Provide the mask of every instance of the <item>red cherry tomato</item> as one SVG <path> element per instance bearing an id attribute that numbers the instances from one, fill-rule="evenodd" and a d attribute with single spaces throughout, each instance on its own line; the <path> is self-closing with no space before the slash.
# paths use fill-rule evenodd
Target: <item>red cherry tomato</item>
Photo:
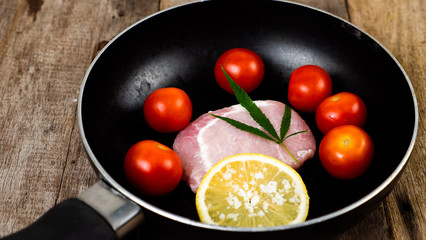
<path id="1" fill-rule="evenodd" d="M 374 151 L 373 143 L 369 135 L 365 131 L 358 127 L 353 125 L 343 125 L 332 129 L 325 135 L 320 144 L 319 149 L 319 155 L 321 163 L 328 173 L 337 178 L 342 179 L 353 179 L 358 177 L 364 173 L 369 167 L 373 157 Z"/>
<path id="2" fill-rule="evenodd" d="M 144 102 L 143 109 L 144 116 L 146 121 L 150 127 L 159 132 L 166 133 L 174 132 L 182 130 L 183 128 L 187 126 L 191 119 L 192 113 L 192 102 L 186 93 L 180 89 L 172 87 L 158 89 L 151 93 Z"/>
<path id="3" fill-rule="evenodd" d="M 235 48 L 227 51 L 222 54 L 216 62 L 214 72 L 216 80 L 220 87 L 233 95 L 233 91 L 222 70 L 221 66 L 223 67 L 232 80 L 238 84 L 246 93 L 250 93 L 258 87 L 263 79 L 264 75 L 264 64 L 262 60 L 259 55 L 252 51 L 248 49 L 240 48 Z"/>
<path id="4" fill-rule="evenodd" d="M 290 77 L 288 91 L 288 98 L 290 103 L 294 108 L 303 112 L 314 113 L 321 101 L 332 94 L 332 81 L 329 75 L 325 70 L 318 66 L 312 65 L 305 65 L 298 68 L 293 71 Z"/>
<path id="5" fill-rule="evenodd" d="M 150 140 L 144 140 L 137 143 L 130 148 L 125 156 L 124 165 L 124 169 L 125 175 L 129 183 L 139 191 L 145 194 L 153 196 L 159 196 L 164 195 L 172 191 L 180 182 L 182 174 L 182 166 L 181 161 L 177 154 L 170 148 L 158 142 Z"/>
<path id="6" fill-rule="evenodd" d="M 346 92 L 341 92 L 325 99 L 318 105 L 315 116 L 317 125 L 320 131 L 325 134 L 330 130 L 335 127 L 342 125 L 349 125 L 347 124 L 355 125 L 361 127 L 365 125 L 367 117 L 367 111 L 366 106 L 362 99 L 358 96 L 352 93 Z"/>

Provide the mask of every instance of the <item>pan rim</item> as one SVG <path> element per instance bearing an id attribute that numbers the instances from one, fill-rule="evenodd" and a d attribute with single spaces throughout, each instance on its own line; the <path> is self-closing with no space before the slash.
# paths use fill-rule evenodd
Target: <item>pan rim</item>
<path id="1" fill-rule="evenodd" d="M 286 1 L 270 0 L 272 2 L 276 2 L 300 6 L 329 16 L 352 27 L 369 38 L 379 46 L 396 64 L 403 74 L 410 89 L 413 100 L 414 108 L 414 125 L 412 137 L 404 156 L 399 163 L 390 176 L 372 191 L 357 201 L 338 210 L 319 217 L 313 218 L 301 223 L 289 225 L 273 227 L 253 228 L 231 227 L 207 224 L 166 211 L 147 202 L 136 196 L 127 190 L 112 178 L 102 166 L 92 151 L 85 135 L 82 117 L 82 103 L 85 86 L 94 65 L 110 45 L 131 29 L 147 20 L 163 13 L 190 5 L 194 5 L 212 1 L 213 0 L 202 0 L 197 2 L 186 3 L 159 11 L 137 21 L 123 30 L 106 44 L 91 62 L 84 76 L 83 81 L 80 87 L 77 110 L 78 126 L 83 144 L 91 162 L 100 179 L 110 185 L 117 191 L 125 197 L 139 205 L 139 206 L 169 219 L 192 226 L 215 230 L 239 232 L 262 232 L 287 230 L 304 227 L 327 221 L 352 211 L 371 200 L 384 190 L 387 186 L 395 180 L 403 170 L 415 145 L 418 129 L 419 116 L 418 115 L 418 105 L 417 100 L 413 86 L 406 72 L 396 58 L 392 55 L 390 51 L 371 35 L 356 26 L 352 23 L 340 17 L 326 11 L 299 3 Z"/>

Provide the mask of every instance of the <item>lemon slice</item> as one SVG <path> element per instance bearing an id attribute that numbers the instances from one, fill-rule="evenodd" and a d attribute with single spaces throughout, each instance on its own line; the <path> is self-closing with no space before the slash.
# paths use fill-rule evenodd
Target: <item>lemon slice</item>
<path id="1" fill-rule="evenodd" d="M 205 223 L 236 227 L 266 227 L 284 225 L 298 223 L 305 221 L 308 213 L 309 205 L 309 197 L 305 186 L 300 176 L 293 168 L 274 158 L 261 154 L 244 153 L 230 156 L 220 161 L 212 167 L 203 179 L 196 194 L 196 205 L 200 221 Z"/>

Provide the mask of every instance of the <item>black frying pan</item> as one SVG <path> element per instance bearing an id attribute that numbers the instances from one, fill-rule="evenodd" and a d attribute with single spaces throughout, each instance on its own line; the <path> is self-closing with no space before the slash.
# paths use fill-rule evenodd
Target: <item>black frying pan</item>
<path id="1" fill-rule="evenodd" d="M 82 85 L 78 111 L 81 135 L 92 162 L 101 179 L 99 184 L 120 196 L 133 206 L 134 216 L 139 216 L 142 208 L 145 218 L 145 223 L 142 228 L 142 235 L 155 238 L 212 239 L 224 238 L 245 239 L 260 239 L 264 237 L 324 237 L 339 233 L 359 220 L 371 211 L 392 189 L 402 172 L 413 147 L 417 131 L 418 119 L 417 103 L 409 79 L 395 58 L 374 39 L 351 24 L 327 13 L 298 4 L 274 1 L 205 1 L 186 5 L 164 11 L 147 18 L 126 29 L 107 45 L 94 61 L 88 71 Z M 144 121 L 142 110 L 145 97 L 157 88 L 173 86 L 185 90 L 193 102 L 193 119 L 208 111 L 236 104 L 235 97 L 220 89 L 214 79 L 213 70 L 215 62 L 222 52 L 235 47 L 249 48 L 259 54 L 265 63 L 265 77 L 260 87 L 250 94 L 253 100 L 272 99 L 287 103 L 287 86 L 291 72 L 300 65 L 313 64 L 323 67 L 333 79 L 333 93 L 349 91 L 357 94 L 366 102 L 369 116 L 365 129 L 371 136 L 375 145 L 375 155 L 372 165 L 365 175 L 355 180 L 347 181 L 337 180 L 329 176 L 322 167 L 317 156 L 307 162 L 300 170 L 311 198 L 308 220 L 301 224 L 269 228 L 230 228 L 203 224 L 199 222 L 195 206 L 195 196 L 183 182 L 169 195 L 158 198 L 147 197 L 137 192 L 126 182 L 123 172 L 123 156 L 133 144 L 144 139 L 153 139 L 171 147 L 176 134 L 160 134 L 150 129 Z M 103 234 L 102 239 L 109 238 L 110 230 L 104 230 L 105 223 L 78 221 L 82 223 L 77 225 L 86 237 L 95 238 L 86 230 L 90 227 Z M 300 113 L 310 126 L 319 145 L 322 136 L 316 127 L 313 114 Z M 102 206 L 109 201 L 104 199 L 94 204 L 86 192 L 80 199 L 92 206 Z M 114 228 L 122 233 L 127 221 L 123 221 L 122 225 Z M 45 216 L 33 226 L 41 225 L 49 218 Z M 25 230 L 15 236 L 30 234 L 31 230 Z M 59 228 L 56 224 L 47 231 L 52 231 Z M 83 209 L 84 214 L 89 215 L 90 210 Z M 72 203 L 79 206 L 83 202 Z"/>

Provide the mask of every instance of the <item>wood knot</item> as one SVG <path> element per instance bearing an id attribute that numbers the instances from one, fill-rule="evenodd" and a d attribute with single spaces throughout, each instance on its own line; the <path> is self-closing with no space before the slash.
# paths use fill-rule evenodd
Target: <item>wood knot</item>
<path id="1" fill-rule="evenodd" d="M 42 6 L 44 2 L 43 0 L 26 0 L 29 7 L 28 8 L 28 15 L 33 16 L 33 21 L 35 21 L 37 17 L 37 13 L 40 11 Z"/>
<path id="2" fill-rule="evenodd" d="M 109 41 L 104 41 L 106 40 L 102 41 L 99 42 L 95 45 L 94 50 L 93 52 L 91 61 L 95 60 L 94 59 L 101 50 L 107 45 Z"/>

